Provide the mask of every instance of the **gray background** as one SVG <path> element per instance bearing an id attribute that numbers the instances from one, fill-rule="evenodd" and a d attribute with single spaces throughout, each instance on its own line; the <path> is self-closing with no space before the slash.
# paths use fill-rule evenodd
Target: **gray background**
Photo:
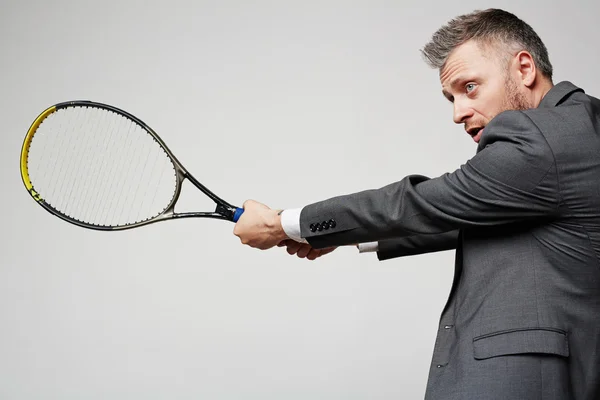
<path id="1" fill-rule="evenodd" d="M 351 1 L 245 2 L 240 0 L 212 2 L 188 1 L 91 1 L 3 1 L 0 15 L 1 205 L 4 212 L 0 258 L 0 399 L 417 399 L 423 396 L 438 318 L 449 291 L 453 269 L 453 251 L 378 263 L 374 255 L 359 255 L 354 248 L 343 248 L 313 263 L 287 256 L 280 248 L 266 253 L 242 246 L 232 234 L 233 225 L 220 221 L 181 220 L 114 234 L 83 230 L 50 216 L 28 196 L 19 177 L 18 158 L 25 131 L 38 113 L 53 103 L 74 99 L 88 99 L 116 105 L 140 117 L 159 132 L 185 166 L 210 188 L 234 204 L 251 197 L 276 208 L 296 207 L 339 194 L 379 187 L 413 173 L 435 176 L 454 169 L 475 153 L 475 144 L 452 120 L 452 107 L 441 95 L 437 72 L 424 65 L 418 51 L 437 28 L 455 15 L 493 6 L 511 10 L 531 24 L 548 46 L 557 81 L 569 79 L 592 95 L 600 95 L 598 38 L 600 7 L 593 1 L 460 1 Z M 190 190 L 184 193 L 184 209 L 197 209 L 206 202 Z"/>

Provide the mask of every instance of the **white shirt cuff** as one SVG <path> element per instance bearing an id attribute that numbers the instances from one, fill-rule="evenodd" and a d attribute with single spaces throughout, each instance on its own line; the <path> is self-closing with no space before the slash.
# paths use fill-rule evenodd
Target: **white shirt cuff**
<path id="1" fill-rule="evenodd" d="M 357 245 L 359 252 L 359 253 L 372 252 L 377 252 L 378 250 L 378 242 L 370 242 L 368 243 L 361 243 Z"/>
<path id="2" fill-rule="evenodd" d="M 281 221 L 282 227 L 287 236 L 295 241 L 302 243 L 308 243 L 307 240 L 301 237 L 300 220 L 300 215 L 303 208 L 297 208 L 295 209 L 288 209 L 284 210 L 281 214 Z"/>

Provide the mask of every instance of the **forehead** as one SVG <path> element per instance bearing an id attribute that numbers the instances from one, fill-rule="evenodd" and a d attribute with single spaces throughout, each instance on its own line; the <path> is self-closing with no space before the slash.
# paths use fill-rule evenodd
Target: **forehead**
<path id="1" fill-rule="evenodd" d="M 458 74 L 464 73 L 471 74 L 480 74 L 488 71 L 492 64 L 495 64 L 490 56 L 490 49 L 483 45 L 472 40 L 464 43 L 454 49 L 450 54 L 448 58 L 440 70 L 440 80 L 443 86 L 447 85 Z"/>

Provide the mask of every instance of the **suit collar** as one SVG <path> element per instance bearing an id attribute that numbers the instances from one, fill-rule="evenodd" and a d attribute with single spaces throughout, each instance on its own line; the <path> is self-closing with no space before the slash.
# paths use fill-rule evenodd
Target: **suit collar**
<path id="1" fill-rule="evenodd" d="M 539 107 L 556 107 L 569 97 L 572 93 L 577 92 L 584 92 L 584 90 L 567 81 L 563 81 L 553 86 L 551 90 L 545 95 L 540 103 Z"/>

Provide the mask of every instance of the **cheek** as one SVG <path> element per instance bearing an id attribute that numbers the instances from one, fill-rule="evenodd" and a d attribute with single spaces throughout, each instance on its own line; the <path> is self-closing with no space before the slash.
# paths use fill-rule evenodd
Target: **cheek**
<path id="1" fill-rule="evenodd" d="M 479 98 L 475 107 L 476 114 L 485 119 L 486 123 L 488 122 L 497 115 L 506 109 L 503 102 L 499 96 L 495 96 L 492 98 Z"/>
<path id="2" fill-rule="evenodd" d="M 502 111 L 506 106 L 504 99 L 506 98 L 506 89 L 505 81 L 502 74 L 498 73 L 497 75 L 487 77 L 483 83 L 479 86 L 479 90 L 474 100 L 474 107 L 480 115 L 490 120 Z M 493 69 L 498 67 L 489 67 Z"/>

